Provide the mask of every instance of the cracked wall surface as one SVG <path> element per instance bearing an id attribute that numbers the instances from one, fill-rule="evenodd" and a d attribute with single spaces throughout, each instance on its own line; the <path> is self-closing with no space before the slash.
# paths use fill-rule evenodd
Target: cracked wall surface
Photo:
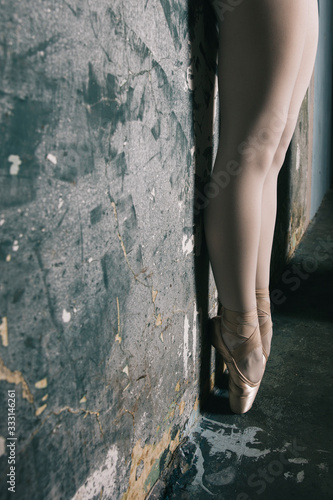
<path id="1" fill-rule="evenodd" d="M 204 259 L 200 218 L 193 218 L 193 189 L 205 182 L 212 154 L 211 133 L 214 106 L 213 79 L 206 79 L 204 68 L 212 75 L 215 66 L 206 55 L 204 31 L 196 31 L 200 1 L 193 1 L 190 11 L 186 0 L 134 1 L 48 0 L 28 2 L 1 0 L 2 18 L 0 54 L 1 89 L 0 208 L 0 330 L 1 444 L 7 436 L 7 390 L 16 389 L 16 484 L 18 499 L 90 498 L 142 499 L 182 438 L 185 427 L 198 411 L 199 345 L 203 322 L 195 288 L 201 279 L 195 269 L 195 259 Z M 1 446 L 1 498 L 9 498 L 6 482 L 8 467 L 6 450 Z M 208 308 L 214 306 L 214 289 L 210 287 Z"/>

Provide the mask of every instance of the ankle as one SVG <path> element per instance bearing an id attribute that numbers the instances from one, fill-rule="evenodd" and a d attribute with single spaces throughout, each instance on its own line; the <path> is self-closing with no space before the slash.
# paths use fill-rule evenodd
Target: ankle
<path id="1" fill-rule="evenodd" d="M 271 317 L 270 298 L 269 291 L 268 287 L 264 289 L 256 289 L 257 308 L 259 320 L 259 323 L 262 324 L 266 319 L 267 318 Z"/>
<path id="2" fill-rule="evenodd" d="M 265 288 L 257 288 L 256 291 L 256 297 L 257 301 L 259 300 L 263 300 L 270 301 L 270 295 L 269 288 L 267 287 Z"/>
<path id="3" fill-rule="evenodd" d="M 229 349 L 233 350 L 240 344 L 241 344 L 249 339 L 257 327 L 258 323 L 257 309 L 245 313 L 229 310 L 223 307 L 221 318 L 221 331 L 222 337 Z"/>
<path id="4" fill-rule="evenodd" d="M 258 313 L 256 308 L 248 312 L 244 312 L 234 311 L 224 308 L 223 307 L 221 316 L 222 318 L 222 324 L 225 329 L 232 333 L 244 336 L 249 336 L 258 323 Z"/>

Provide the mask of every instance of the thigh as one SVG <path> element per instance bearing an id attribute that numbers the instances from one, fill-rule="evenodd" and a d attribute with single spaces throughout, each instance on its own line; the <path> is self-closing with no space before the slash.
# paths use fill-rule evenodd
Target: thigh
<path id="1" fill-rule="evenodd" d="M 236 2 L 232 11 L 219 15 L 219 6 L 226 3 L 215 0 L 215 4 L 219 25 L 219 93 L 221 112 L 221 122 L 220 145 L 228 155 L 235 154 L 235 147 L 251 135 L 255 135 L 261 130 L 270 130 L 269 140 L 276 149 L 286 124 L 295 86 L 299 73 L 306 40 L 306 30 L 311 0 L 244 0 Z"/>

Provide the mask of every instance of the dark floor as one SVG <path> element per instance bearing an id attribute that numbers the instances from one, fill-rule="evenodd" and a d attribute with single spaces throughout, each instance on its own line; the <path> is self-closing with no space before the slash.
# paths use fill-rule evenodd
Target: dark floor
<path id="1" fill-rule="evenodd" d="M 274 336 L 271 355 L 259 393 L 253 407 L 249 413 L 239 416 L 229 413 L 226 391 L 215 389 L 201 418 L 177 452 L 172 463 L 155 487 L 149 498 L 162 500 L 204 500 L 214 498 L 221 500 L 267 499 L 271 500 L 290 499 L 314 500 L 333 499 L 332 419 L 333 415 L 332 380 L 333 333 L 333 191 L 326 197 L 317 215 L 311 224 L 292 261 L 281 277 L 281 281 L 273 290 L 274 313 Z"/>

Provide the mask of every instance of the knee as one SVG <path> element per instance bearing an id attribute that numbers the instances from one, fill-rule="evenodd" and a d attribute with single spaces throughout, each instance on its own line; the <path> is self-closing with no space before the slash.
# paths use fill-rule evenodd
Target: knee
<path id="1" fill-rule="evenodd" d="M 288 121 L 285 117 L 277 119 L 272 115 L 273 117 L 266 127 L 262 126 L 255 134 L 251 134 L 245 141 L 241 143 L 238 150 L 242 157 L 244 163 L 255 169 L 259 175 L 266 176 L 267 172 L 273 167 L 279 169 L 282 167 L 289 144 L 291 139 L 295 124 Z"/>
<path id="2" fill-rule="evenodd" d="M 245 168 L 249 168 L 253 172 L 260 176 L 265 177 L 267 173 L 270 169 L 277 153 L 279 145 L 277 140 L 264 136 L 260 141 L 256 140 L 252 137 L 247 140 L 246 142 L 242 143 L 240 151 L 242 158 L 241 163 Z"/>

